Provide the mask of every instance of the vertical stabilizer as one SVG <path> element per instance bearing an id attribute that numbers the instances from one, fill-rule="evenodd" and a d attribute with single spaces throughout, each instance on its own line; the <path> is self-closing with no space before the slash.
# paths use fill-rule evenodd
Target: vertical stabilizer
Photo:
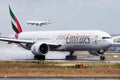
<path id="1" fill-rule="evenodd" d="M 11 24 L 12 24 L 12 27 L 13 29 L 16 33 L 19 33 L 22 32 L 22 29 L 20 24 L 16 16 L 14 14 L 9 5 L 9 12 L 10 12 L 10 15 L 12 19 Z M 16 23 L 14 24 L 14 23 Z M 17 24 L 15 25 L 15 24 Z M 18 26 L 16 27 L 16 26 Z"/>

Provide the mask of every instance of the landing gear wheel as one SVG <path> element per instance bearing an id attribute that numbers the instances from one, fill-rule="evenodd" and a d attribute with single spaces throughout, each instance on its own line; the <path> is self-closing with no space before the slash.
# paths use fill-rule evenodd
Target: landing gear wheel
<path id="1" fill-rule="evenodd" d="M 100 56 L 100 60 L 103 61 L 105 60 L 105 57 L 104 56 Z"/>
<path id="2" fill-rule="evenodd" d="M 70 51 L 70 54 L 66 56 L 66 60 L 76 60 L 77 58 L 77 56 L 73 55 L 74 51 Z"/>
<path id="3" fill-rule="evenodd" d="M 76 60 L 77 58 L 77 56 L 75 56 L 67 55 L 66 58 L 66 60 Z"/>
<path id="4" fill-rule="evenodd" d="M 34 56 L 34 59 L 37 60 L 45 60 L 45 55 L 38 55 Z"/>

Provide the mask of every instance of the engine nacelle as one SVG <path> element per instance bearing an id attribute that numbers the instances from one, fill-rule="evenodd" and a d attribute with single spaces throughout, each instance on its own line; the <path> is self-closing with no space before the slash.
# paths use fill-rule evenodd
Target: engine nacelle
<path id="1" fill-rule="evenodd" d="M 49 46 L 45 43 L 36 43 L 32 45 L 31 50 L 33 54 L 38 55 L 46 55 L 44 54 L 48 53 L 49 49 Z"/>
<path id="2" fill-rule="evenodd" d="M 91 55 L 98 56 L 99 56 L 99 53 L 96 51 L 88 51 Z"/>

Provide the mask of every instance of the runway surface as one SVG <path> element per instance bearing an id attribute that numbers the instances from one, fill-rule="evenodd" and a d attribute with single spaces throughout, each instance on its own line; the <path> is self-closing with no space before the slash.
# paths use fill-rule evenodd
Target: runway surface
<path id="1" fill-rule="evenodd" d="M 103 61 L 97 60 L 46 60 L 46 62 L 104 62 L 109 63 L 107 62 L 112 63 L 120 63 L 120 60 L 107 60 Z"/>
<path id="2" fill-rule="evenodd" d="M 39 60 L 25 59 L 17 59 L 13 60 L 0 60 L 3 61 L 22 61 L 35 62 L 43 61 L 48 62 L 99 62 L 112 63 L 120 63 L 120 60 L 104 60 L 106 61 L 94 60 L 89 59 L 85 60 L 87 59 L 82 59 L 72 60 L 58 59 L 49 59 L 43 60 Z"/>

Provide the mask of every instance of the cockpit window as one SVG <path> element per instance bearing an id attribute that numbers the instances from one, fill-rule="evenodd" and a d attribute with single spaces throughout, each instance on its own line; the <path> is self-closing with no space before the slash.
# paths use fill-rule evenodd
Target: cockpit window
<path id="1" fill-rule="evenodd" d="M 102 37 L 102 39 L 111 39 L 111 37 Z"/>

